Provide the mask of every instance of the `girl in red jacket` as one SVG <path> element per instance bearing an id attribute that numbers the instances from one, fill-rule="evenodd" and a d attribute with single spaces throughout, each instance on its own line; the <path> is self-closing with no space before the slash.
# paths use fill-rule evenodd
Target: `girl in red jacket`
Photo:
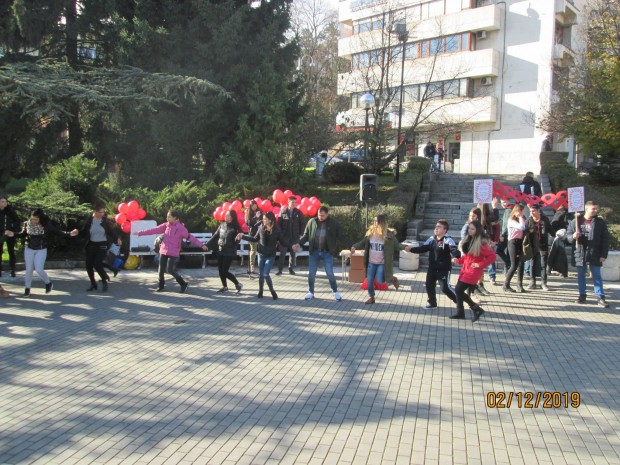
<path id="1" fill-rule="evenodd" d="M 459 247 L 462 254 L 460 258 L 455 258 L 452 260 L 454 264 L 461 264 L 462 268 L 455 289 L 457 304 L 457 312 L 449 318 L 454 319 L 464 319 L 465 315 L 463 302 L 466 301 L 473 312 L 472 322 L 476 322 L 485 311 L 479 305 L 475 303 L 467 293 L 467 289 L 474 289 L 481 278 L 486 267 L 495 262 L 496 256 L 495 252 L 489 246 L 482 224 L 478 221 L 473 221 L 469 224 L 467 236 L 460 242 Z"/>

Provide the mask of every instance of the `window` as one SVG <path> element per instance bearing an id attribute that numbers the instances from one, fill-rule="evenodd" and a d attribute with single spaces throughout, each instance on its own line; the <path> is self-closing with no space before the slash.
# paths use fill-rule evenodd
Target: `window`
<path id="1" fill-rule="evenodd" d="M 409 102 L 418 101 L 419 99 L 419 86 L 413 85 L 409 85 L 411 86 L 405 86 L 404 88 L 404 92 L 403 101 L 405 102 Z"/>
<path id="2" fill-rule="evenodd" d="M 418 58 L 419 54 L 419 43 L 415 43 L 407 44 L 405 48 L 405 58 L 408 59 L 414 59 Z"/>
<path id="3" fill-rule="evenodd" d="M 459 36 L 455 35 L 451 36 L 449 36 L 445 38 L 445 52 L 448 53 L 453 53 L 459 51 Z"/>
<path id="4" fill-rule="evenodd" d="M 469 33 L 463 33 L 461 36 L 461 45 L 460 49 L 463 50 L 470 50 L 471 39 L 470 41 L 471 34 Z"/>
<path id="5" fill-rule="evenodd" d="M 430 39 L 430 54 L 433 55 L 437 55 L 443 53 L 443 40 L 440 38 Z"/>
<path id="6" fill-rule="evenodd" d="M 448 81 L 444 82 L 443 91 L 443 97 L 445 98 L 454 97 L 458 97 L 459 95 L 459 80 L 450 80 L 452 81 Z"/>
<path id="7" fill-rule="evenodd" d="M 429 83 L 427 86 L 427 91 L 426 98 L 429 99 L 438 99 L 442 98 L 442 87 L 443 87 L 441 82 L 436 82 L 434 83 Z"/>

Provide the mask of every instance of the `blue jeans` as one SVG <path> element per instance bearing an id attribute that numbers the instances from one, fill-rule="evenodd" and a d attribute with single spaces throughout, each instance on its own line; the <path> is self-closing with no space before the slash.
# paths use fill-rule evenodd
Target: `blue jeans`
<path id="1" fill-rule="evenodd" d="M 258 254 L 258 258 L 259 278 L 259 292 L 263 292 L 263 283 L 266 282 L 271 292 L 275 291 L 274 290 L 271 277 L 270 276 L 270 272 L 276 258 L 275 256 L 265 256 L 261 254 Z"/>
<path id="2" fill-rule="evenodd" d="M 367 284 L 368 294 L 371 298 L 375 296 L 374 281 L 376 277 L 377 282 L 382 283 L 385 281 L 384 276 L 384 264 L 376 264 L 368 263 L 367 274 Z"/>
<path id="3" fill-rule="evenodd" d="M 601 266 L 596 266 L 590 265 L 590 270 L 592 275 L 592 279 L 594 287 L 594 291 L 598 298 L 605 297 L 603 286 L 603 282 L 601 274 Z M 577 266 L 578 283 L 579 295 L 586 295 L 586 278 L 587 266 Z"/>
<path id="4" fill-rule="evenodd" d="M 323 260 L 324 268 L 328 278 L 332 291 L 337 293 L 337 283 L 333 269 L 333 256 L 327 251 L 319 251 L 315 250 L 309 254 L 309 265 L 308 284 L 310 293 L 314 294 L 315 280 L 316 275 L 319 263 L 321 259 Z"/>

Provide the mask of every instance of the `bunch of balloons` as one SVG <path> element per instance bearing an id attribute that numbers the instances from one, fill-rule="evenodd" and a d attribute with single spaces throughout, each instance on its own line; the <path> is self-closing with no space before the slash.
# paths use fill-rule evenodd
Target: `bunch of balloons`
<path id="1" fill-rule="evenodd" d="M 502 200 L 511 199 L 517 203 L 522 202 L 529 204 L 527 205 L 536 204 L 542 205 L 545 207 L 550 207 L 557 211 L 561 207 L 568 208 L 568 193 L 565 189 L 556 193 L 546 193 L 539 197 L 535 195 L 522 193 L 517 189 L 513 189 L 512 187 L 505 185 L 498 181 L 493 181 L 493 196 L 499 196 Z"/>
<path id="2" fill-rule="evenodd" d="M 305 215 L 311 217 L 316 215 L 322 203 L 315 197 L 302 197 L 293 193 L 291 190 L 287 190 L 275 189 L 272 195 L 272 200 L 257 197 L 253 199 L 247 199 L 242 202 L 238 199 L 231 202 L 225 202 L 214 210 L 213 216 L 216 221 L 224 221 L 226 213 L 230 211 L 232 214 L 236 215 L 243 230 L 247 232 L 247 226 L 245 222 L 245 215 L 243 209 L 249 208 L 252 200 L 256 202 L 260 210 L 264 213 L 272 211 L 277 218 L 282 208 L 286 208 L 290 196 L 296 199 L 297 208 Z"/>
<path id="3" fill-rule="evenodd" d="M 127 203 L 123 202 L 118 204 L 117 209 L 119 213 L 115 215 L 115 221 L 120 225 L 123 232 L 127 233 L 131 233 L 131 222 L 135 220 L 142 220 L 146 215 L 146 211 L 140 207 L 139 201 L 131 200 Z"/>

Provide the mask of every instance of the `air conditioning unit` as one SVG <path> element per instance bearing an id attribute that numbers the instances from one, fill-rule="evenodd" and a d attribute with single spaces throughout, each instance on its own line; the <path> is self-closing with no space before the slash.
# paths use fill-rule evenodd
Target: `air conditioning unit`
<path id="1" fill-rule="evenodd" d="M 485 30 L 481 31 L 477 31 L 476 34 L 476 39 L 481 40 L 486 39 L 487 37 L 487 31 L 483 31 Z"/>
<path id="2" fill-rule="evenodd" d="M 486 86 L 494 85 L 493 84 L 493 78 L 491 77 L 482 77 L 480 80 L 481 85 Z"/>

